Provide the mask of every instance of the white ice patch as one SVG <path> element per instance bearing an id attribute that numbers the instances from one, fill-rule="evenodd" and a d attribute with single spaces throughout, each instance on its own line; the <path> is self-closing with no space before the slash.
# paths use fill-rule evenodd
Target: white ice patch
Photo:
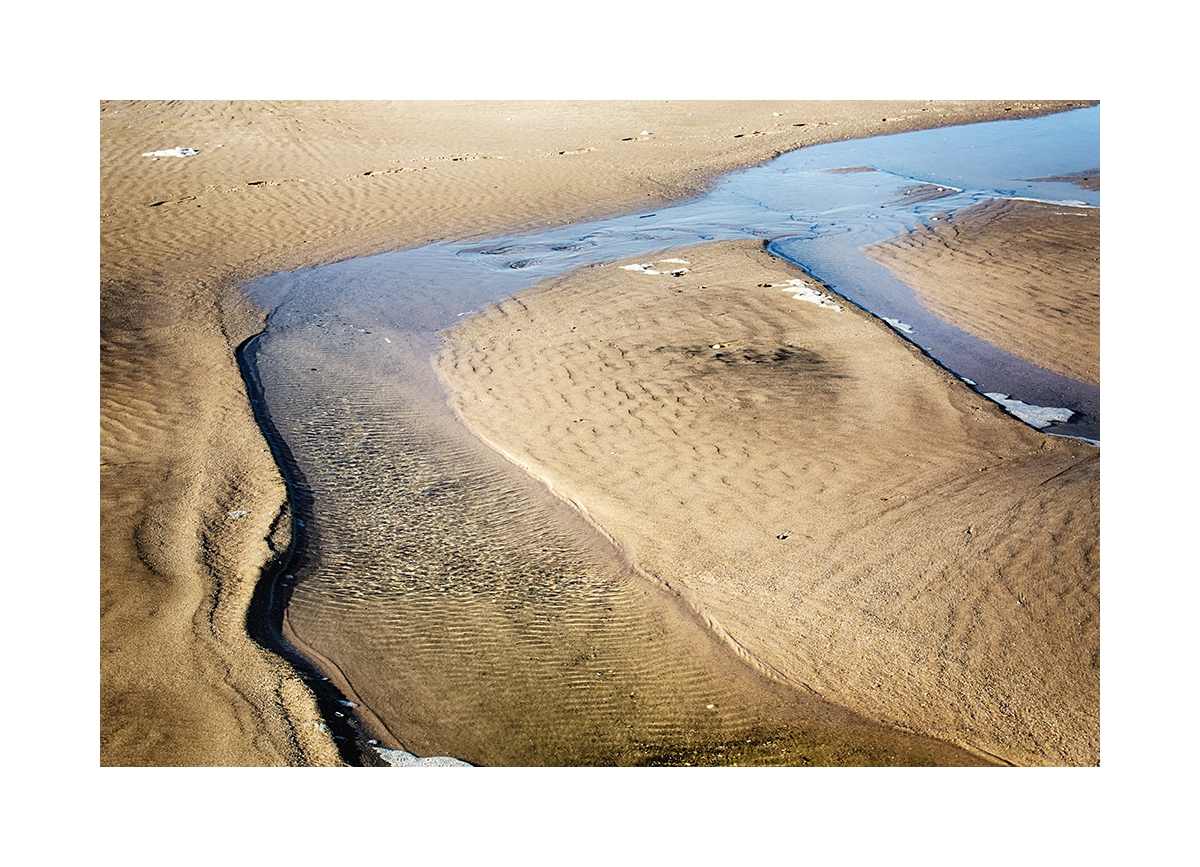
<path id="1" fill-rule="evenodd" d="M 141 154 L 146 157 L 188 157 L 196 155 L 200 152 L 192 148 L 178 146 L 174 148 L 145 153 Z"/>
<path id="2" fill-rule="evenodd" d="M 392 767 L 472 767 L 468 763 L 449 757 L 433 757 L 419 758 L 412 754 L 402 750 L 395 750 L 374 746 L 375 751 Z"/>
<path id="3" fill-rule="evenodd" d="M 691 264 L 685 260 L 679 259 L 666 259 L 656 263 L 635 264 L 620 266 L 623 270 L 637 271 L 648 274 L 654 275 L 669 274 L 673 276 L 679 276 L 690 271 L 690 268 L 682 267 L 673 269 L 659 270 L 655 267 L 664 263 L 677 264 Z"/>
<path id="4" fill-rule="evenodd" d="M 805 301 L 816 304 L 821 307 L 843 313 L 843 307 L 834 302 L 832 298 L 812 288 L 804 281 L 797 279 L 792 279 L 784 283 L 759 284 L 763 288 L 781 288 L 781 291 L 791 294 L 793 299 Z"/>
<path id="5" fill-rule="evenodd" d="M 1043 428 L 1054 422 L 1067 422 L 1073 416 L 1074 412 L 1066 408 L 1046 407 L 1027 404 L 1019 400 L 1009 398 L 1008 394 L 998 393 L 985 393 L 986 396 L 1003 406 L 1011 413 L 1035 428 Z"/>
<path id="6" fill-rule="evenodd" d="M 907 334 L 912 334 L 913 330 L 911 326 L 897 319 L 886 317 L 884 317 L 884 320 L 895 329 L 903 332 Z"/>

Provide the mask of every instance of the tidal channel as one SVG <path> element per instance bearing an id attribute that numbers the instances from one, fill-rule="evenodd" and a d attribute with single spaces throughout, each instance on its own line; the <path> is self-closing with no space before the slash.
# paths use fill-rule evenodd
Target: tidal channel
<path id="1" fill-rule="evenodd" d="M 1076 415 L 1052 432 L 1099 439 L 1099 390 L 1043 371 L 933 318 L 904 286 L 857 251 L 940 213 L 1008 195 L 1098 207 L 1098 195 L 1064 183 L 1026 180 L 1062 176 L 1099 166 L 1099 108 L 1034 119 L 957 127 L 807 148 L 731 176 L 702 198 L 673 208 L 480 244 L 440 244 L 268 277 L 248 289 L 271 314 L 266 331 L 243 347 L 242 359 L 257 412 L 289 481 L 298 542 L 294 558 L 273 588 L 286 602 L 284 633 L 293 646 L 355 703 L 360 723 L 382 746 L 488 765 L 777 764 L 976 764 L 983 760 L 956 747 L 873 724 L 763 670 L 739 654 L 672 591 L 639 573 L 595 527 L 469 433 L 453 415 L 430 363 L 442 332 L 467 314 L 561 271 L 703 241 L 756 237 L 871 313 L 910 324 L 914 341 L 961 376 L 1036 405 L 1069 407 Z"/>

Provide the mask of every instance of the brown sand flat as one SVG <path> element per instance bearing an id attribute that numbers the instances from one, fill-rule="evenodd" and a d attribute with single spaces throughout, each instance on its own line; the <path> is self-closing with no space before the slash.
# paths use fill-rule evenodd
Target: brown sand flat
<path id="1" fill-rule="evenodd" d="M 653 258 L 689 260 L 691 272 L 675 277 L 599 266 L 550 280 L 454 328 L 438 365 L 460 415 L 473 430 L 590 516 L 645 570 L 680 591 L 715 625 L 767 666 L 866 716 L 947 740 L 1015 764 L 1089 765 L 1099 761 L 1099 450 L 1037 433 L 977 394 L 877 321 L 845 303 L 840 313 L 781 291 L 789 279 L 812 279 L 748 241 L 665 251 Z"/>
<path id="2" fill-rule="evenodd" d="M 347 103 L 107 102 L 100 105 L 101 375 L 100 740 L 102 764 L 321 764 L 341 761 L 318 719 L 313 698 L 294 671 L 247 639 L 243 617 L 260 568 L 288 543 L 284 486 L 251 412 L 233 355 L 236 345 L 262 326 L 262 314 L 247 303 L 237 287 L 258 275 L 453 237 L 481 236 L 609 214 L 691 196 L 720 173 L 808 144 L 886 132 L 1063 110 L 1075 103 L 918 102 L 698 103 Z M 178 146 L 197 148 L 198 156 L 150 158 L 141 154 Z"/>
<path id="3" fill-rule="evenodd" d="M 994 201 L 969 208 L 948 219 L 907 232 L 864 251 L 874 261 L 885 266 L 917 293 L 922 302 L 939 316 L 1002 349 L 1055 372 L 1097 386 L 1100 382 L 1100 209 L 1067 207 L 1028 201 Z"/>

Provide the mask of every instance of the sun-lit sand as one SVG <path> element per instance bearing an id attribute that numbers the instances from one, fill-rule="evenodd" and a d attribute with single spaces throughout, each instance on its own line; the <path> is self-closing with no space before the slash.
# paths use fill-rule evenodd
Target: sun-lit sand
<path id="1" fill-rule="evenodd" d="M 545 357 L 547 378 L 578 355 L 623 378 L 592 406 L 595 432 L 572 428 L 542 405 L 560 382 L 534 378 L 512 394 L 544 426 L 547 440 L 504 446 L 570 495 L 648 570 L 683 585 L 718 627 L 780 670 L 854 709 L 1024 763 L 1088 763 L 1096 761 L 1097 456 L 1086 448 L 1041 437 L 938 373 L 879 325 L 849 309 L 843 315 L 757 284 L 804 278 L 756 250 L 736 245 L 677 252 L 691 270 L 679 277 L 609 269 L 562 278 L 613 303 L 611 323 L 578 317 L 579 342 L 513 345 L 509 373 Z M 720 174 L 804 145 L 859 136 L 1060 110 L 1073 103 L 917 102 L 558 103 L 101 103 L 101 379 L 101 763 L 108 765 L 338 764 L 343 761 L 307 687 L 289 665 L 248 638 L 245 621 L 254 585 L 290 543 L 283 482 L 252 413 L 233 351 L 264 322 L 239 289 L 255 276 L 445 239 L 477 238 L 613 214 L 690 197 Z M 461 365 L 479 348 L 457 341 L 450 370 L 464 419 L 500 440 L 511 421 L 493 407 L 475 415 L 466 398 L 479 387 Z M 698 320 L 733 285 L 755 288 L 751 309 L 730 308 L 725 331 Z M 679 280 L 693 288 L 658 303 L 657 323 L 625 295 Z M 773 411 L 779 386 L 806 408 L 801 420 Z M 622 431 L 630 463 L 601 454 L 607 438 Z M 644 475 L 650 455 L 663 456 L 670 489 Z M 580 446 L 598 456 L 585 473 L 563 457 Z M 547 311 L 562 307 L 553 290 L 536 289 Z M 713 343 L 753 355 L 716 360 Z M 624 359 L 609 345 L 628 341 L 634 352 Z M 799 374 L 781 387 L 779 369 Z"/>
<path id="2" fill-rule="evenodd" d="M 580 508 L 648 572 L 680 591 L 720 631 L 781 675 L 865 716 L 943 739 L 1014 764 L 1094 764 L 1099 757 L 1099 449 L 1038 433 L 975 392 L 878 321 L 849 304 L 822 303 L 815 279 L 764 252 L 758 242 L 731 242 L 674 250 L 663 255 L 689 262 L 683 275 L 605 266 L 547 281 L 451 330 L 439 368 L 468 427 Z M 796 280 L 809 284 L 811 295 L 795 293 Z"/>

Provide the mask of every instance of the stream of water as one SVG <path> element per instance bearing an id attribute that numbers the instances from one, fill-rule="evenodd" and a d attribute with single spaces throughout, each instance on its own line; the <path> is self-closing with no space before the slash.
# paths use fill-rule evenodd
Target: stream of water
<path id="1" fill-rule="evenodd" d="M 1016 196 L 1098 207 L 1099 195 L 1065 183 L 1024 180 L 1065 175 L 1099 167 L 1099 108 L 1039 118 L 943 129 L 807 148 L 727 178 L 705 197 L 672 208 L 479 244 L 441 244 L 269 277 L 249 287 L 254 298 L 272 312 L 266 332 L 246 346 L 243 357 L 258 390 L 258 408 L 289 477 L 301 543 L 279 591 L 288 597 L 286 621 L 295 645 L 350 693 L 380 743 L 423 755 L 450 755 L 478 764 L 958 764 L 974 758 L 949 746 L 873 725 L 750 666 L 671 593 L 637 574 L 584 520 L 469 434 L 454 418 L 429 363 L 441 331 L 468 313 L 564 270 L 703 241 L 757 237 L 872 313 L 911 325 L 910 339 L 982 391 L 1004 392 L 1031 404 L 1071 408 L 1072 420 L 1046 430 L 1099 440 L 1099 391 L 1007 355 L 930 315 L 904 286 L 857 251 L 928 218 L 995 197 Z"/>

